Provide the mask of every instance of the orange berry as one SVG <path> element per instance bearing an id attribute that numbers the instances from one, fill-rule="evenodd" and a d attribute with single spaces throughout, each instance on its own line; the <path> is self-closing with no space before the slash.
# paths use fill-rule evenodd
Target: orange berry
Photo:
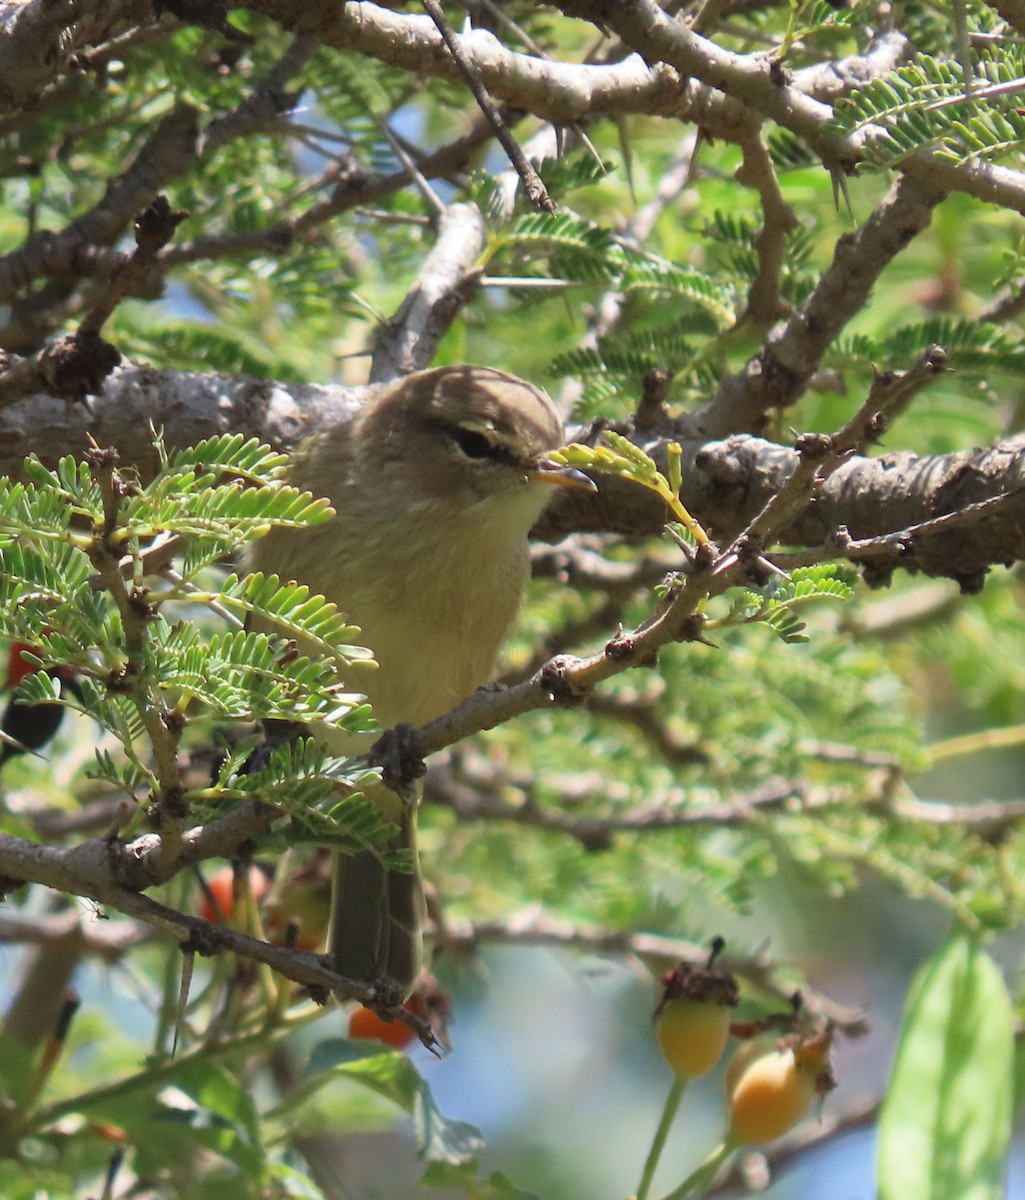
<path id="1" fill-rule="evenodd" d="M 723 1052 L 729 1035 L 730 1013 L 729 1009 L 714 1001 L 681 998 L 669 1002 L 656 1016 L 656 1034 L 663 1055 L 676 1076 L 681 1079 L 693 1079 L 707 1072 L 717 1063 Z"/>
<path id="2" fill-rule="evenodd" d="M 828 1061 L 832 1032 L 828 1030 L 817 1038 L 793 1045 L 783 1045 L 746 1062 L 741 1071 L 732 1073 L 735 1081 L 729 1090 L 730 1136 L 740 1144 L 755 1145 L 774 1140 L 792 1129 L 807 1113 L 816 1097 L 827 1093 L 835 1085 Z"/>
<path id="3" fill-rule="evenodd" d="M 748 1067 L 756 1060 L 775 1051 L 778 1047 L 779 1038 L 770 1034 L 763 1034 L 741 1042 L 731 1057 L 727 1067 L 725 1078 L 725 1090 L 727 1101 L 732 1094 L 739 1080 Z"/>
<path id="4" fill-rule="evenodd" d="M 356 1040 L 374 1040 L 396 1049 L 404 1049 L 417 1039 L 418 1035 L 414 1029 L 399 1020 L 387 1021 L 375 1011 L 360 1004 L 351 1014 L 349 1025 L 349 1037 Z M 402 1005 L 407 1011 L 420 1016 L 425 1015 L 424 1005 L 414 994 Z"/>
<path id="5" fill-rule="evenodd" d="M 815 1096 L 814 1079 L 799 1071 L 792 1049 L 772 1052 L 757 1059 L 743 1071 L 730 1097 L 730 1134 L 740 1144 L 755 1145 L 776 1139 L 796 1125 L 808 1111 Z"/>
<path id="6" fill-rule="evenodd" d="M 209 893 L 204 893 L 199 914 L 206 920 L 216 924 L 230 923 L 234 915 L 234 869 L 228 865 L 217 870 L 206 883 Z M 265 872 L 255 865 L 249 867 L 249 885 L 255 900 L 259 901 L 269 888 L 270 882 Z"/>
<path id="7" fill-rule="evenodd" d="M 21 641 L 10 641 L 7 648 L 7 674 L 3 687 L 13 689 L 20 685 L 23 680 L 37 669 L 36 665 L 24 658 L 23 651 L 35 653 L 36 649 L 32 644 Z"/>

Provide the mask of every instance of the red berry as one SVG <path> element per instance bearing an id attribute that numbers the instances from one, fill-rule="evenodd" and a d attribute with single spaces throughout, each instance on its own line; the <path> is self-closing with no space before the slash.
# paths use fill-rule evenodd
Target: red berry
<path id="1" fill-rule="evenodd" d="M 234 916 L 234 869 L 229 864 L 217 870 L 206 883 L 208 893 L 204 892 L 200 913 L 204 920 L 217 924 L 230 923 Z M 258 902 L 267 891 L 270 885 L 267 875 L 256 864 L 249 867 L 249 885 L 254 898 Z"/>
<path id="2" fill-rule="evenodd" d="M 387 1021 L 375 1011 L 360 1004 L 351 1014 L 349 1024 L 349 1037 L 358 1040 L 374 1040 L 396 1049 L 405 1049 L 418 1038 L 416 1031 L 408 1025 L 398 1020 Z M 426 1016 L 426 1008 L 415 993 L 402 1005 L 407 1011 L 418 1016 Z"/>

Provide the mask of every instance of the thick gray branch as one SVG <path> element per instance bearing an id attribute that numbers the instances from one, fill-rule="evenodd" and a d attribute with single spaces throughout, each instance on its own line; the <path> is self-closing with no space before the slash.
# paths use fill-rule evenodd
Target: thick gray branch
<path id="1" fill-rule="evenodd" d="M 154 16 L 149 0 L 65 0 L 55 3 L 44 0 L 1 0 L 0 5 L 0 109 L 15 109 L 29 107 L 43 88 L 64 71 L 75 53 L 108 38 L 128 26 L 150 23 Z"/>
<path id="2" fill-rule="evenodd" d="M 117 446 L 124 462 L 137 465 L 144 474 L 152 472 L 157 464 L 149 428 L 163 429 L 169 446 L 184 446 L 226 431 L 236 431 L 281 445 L 293 444 L 319 423 L 352 412 L 358 395 L 344 388 L 276 383 L 251 379 L 129 366 L 116 370 L 106 381 L 101 395 L 84 407 L 69 411 L 63 400 L 39 395 L 15 404 L 0 413 L 0 474 L 19 475 L 24 456 L 34 451 L 50 465 L 65 454 L 81 455 L 90 432 L 101 445 Z"/>
<path id="3" fill-rule="evenodd" d="M 671 17 L 652 0 L 564 0 L 559 6 L 566 14 L 601 23 L 614 30 L 636 54 L 609 65 L 561 63 L 511 51 L 489 32 L 476 29 L 460 37 L 461 50 L 493 98 L 557 123 L 628 113 L 649 113 L 695 121 L 718 136 L 729 137 L 730 122 L 749 128 L 752 119 L 769 118 L 804 140 L 830 164 L 857 164 L 864 145 L 878 133 L 871 127 L 845 136 L 828 127 L 837 76 L 827 82 L 820 73 L 782 80 L 765 55 L 741 55 L 728 52 Z M 328 8 L 314 0 L 256 0 L 251 6 L 274 17 L 287 29 L 311 35 L 342 50 L 357 51 L 412 72 L 459 81 L 459 73 L 430 17 L 395 13 L 374 4 L 351 2 Z M 900 163 L 900 170 L 939 188 L 964 192 L 1025 214 L 1025 174 L 982 162 L 952 163 L 927 150 L 911 154 Z M 894 62 L 893 46 L 869 55 L 883 72 Z M 864 73 L 853 70 L 841 74 L 853 81 Z M 810 84 L 816 94 L 803 92 L 801 83 Z"/>
<path id="4" fill-rule="evenodd" d="M 210 435 L 236 430 L 288 448 L 325 422 L 348 419 L 366 390 L 280 383 L 128 366 L 115 371 L 88 410 L 78 406 L 69 412 L 62 400 L 39 396 L 21 401 L 0 414 L 0 474 L 19 476 L 24 456 L 33 451 L 50 464 L 63 454 L 81 454 L 90 432 L 100 444 L 117 446 L 124 462 L 138 465 L 144 476 L 156 466 L 149 426 L 163 429 L 168 446 L 188 445 Z M 1025 438 L 1016 438 L 985 449 L 927 458 L 900 451 L 877 458 L 854 456 L 824 481 L 815 500 L 777 540 L 784 545 L 823 547 L 842 529 L 861 539 L 892 533 L 1025 487 Z M 720 440 L 687 437 L 690 419 L 685 419 L 650 434 L 645 443 L 655 454 L 668 438 L 682 440 L 684 448 L 684 503 L 723 542 L 738 533 L 756 516 L 794 470 L 799 459 L 794 449 L 744 434 Z M 899 556 L 901 566 L 966 580 L 992 565 L 1025 559 L 1025 525 L 1013 504 L 964 529 L 917 537 Z M 634 538 L 656 535 L 666 514 L 643 488 L 603 475 L 596 498 L 567 492 L 545 517 L 537 533 L 551 541 L 574 531 L 610 531 Z"/>

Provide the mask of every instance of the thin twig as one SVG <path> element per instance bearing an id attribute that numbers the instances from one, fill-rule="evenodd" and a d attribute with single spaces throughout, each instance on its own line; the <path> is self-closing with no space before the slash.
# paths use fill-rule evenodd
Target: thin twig
<path id="1" fill-rule="evenodd" d="M 445 204 L 430 185 L 428 181 L 412 158 L 392 132 L 384 120 L 377 118 L 376 123 L 397 157 L 404 167 L 437 217 L 441 217 L 445 210 Z"/>
<path id="2" fill-rule="evenodd" d="M 172 211 L 166 197 L 160 194 L 135 220 L 134 229 L 136 248 L 112 275 L 102 293 L 81 323 L 79 329 L 80 336 L 98 336 L 103 326 L 120 303 L 126 298 L 137 294 L 149 275 L 150 268 L 159 252 L 170 242 L 178 225 L 190 215 L 187 211 Z"/>
<path id="3" fill-rule="evenodd" d="M 768 1147 L 745 1155 L 732 1163 L 729 1169 L 719 1174 L 706 1194 L 710 1196 L 733 1192 L 739 1186 L 744 1186 L 746 1191 L 762 1190 L 769 1182 L 764 1178 L 769 1168 L 782 1168 L 815 1147 L 841 1134 L 873 1126 L 879 1115 L 882 1101 L 874 1096 L 851 1104 L 844 1110 L 835 1114 L 828 1111 L 821 1113 L 817 1121 L 805 1123 L 792 1133 Z M 752 1177 L 755 1165 L 759 1166 L 757 1183 Z"/>
<path id="4" fill-rule="evenodd" d="M 684 960 L 692 961 L 707 958 L 707 946 L 677 937 L 640 931 L 578 925 L 531 908 L 497 921 L 477 921 L 447 920 L 437 934 L 439 943 L 456 951 L 474 950 L 484 945 L 561 947 L 593 954 L 627 956 L 648 964 L 654 975 L 659 975 L 666 965 Z M 781 964 L 762 953 L 747 954 L 726 954 L 718 960 L 719 965 L 747 982 L 754 988 L 788 1006 L 793 996 L 793 978 L 780 978 Z M 848 1037 L 860 1037 L 869 1031 L 861 1008 L 841 1004 L 809 987 L 801 987 L 802 1006 L 809 1012 L 833 1021 Z"/>
<path id="5" fill-rule="evenodd" d="M 477 103 L 494 130 L 495 134 L 522 180 L 527 197 L 534 206 L 550 213 L 557 211 L 557 207 L 540 177 L 505 124 L 497 108 L 482 84 L 473 65 L 463 51 L 437 0 L 422 0 L 423 6 L 434 22 L 448 50 L 467 83 Z"/>
<path id="6" fill-rule="evenodd" d="M 1025 487 L 1019 487 L 1010 491 L 970 504 L 959 510 L 920 522 L 890 533 L 863 539 L 852 539 L 842 531 L 814 549 L 774 554 L 773 561 L 786 571 L 843 557 L 855 562 L 865 562 L 875 560 L 891 560 L 895 562 L 904 556 L 914 541 L 970 527 L 1016 506 L 1025 506 Z"/>

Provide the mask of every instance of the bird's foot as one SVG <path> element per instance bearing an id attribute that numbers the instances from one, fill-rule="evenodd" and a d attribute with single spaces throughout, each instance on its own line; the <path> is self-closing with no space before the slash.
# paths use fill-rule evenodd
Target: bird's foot
<path id="1" fill-rule="evenodd" d="M 415 726 L 408 724 L 401 724 L 385 731 L 370 750 L 370 762 L 382 769 L 382 782 L 390 789 L 400 794 L 426 773 L 426 764 L 420 755 L 416 753 L 413 738 Z"/>

